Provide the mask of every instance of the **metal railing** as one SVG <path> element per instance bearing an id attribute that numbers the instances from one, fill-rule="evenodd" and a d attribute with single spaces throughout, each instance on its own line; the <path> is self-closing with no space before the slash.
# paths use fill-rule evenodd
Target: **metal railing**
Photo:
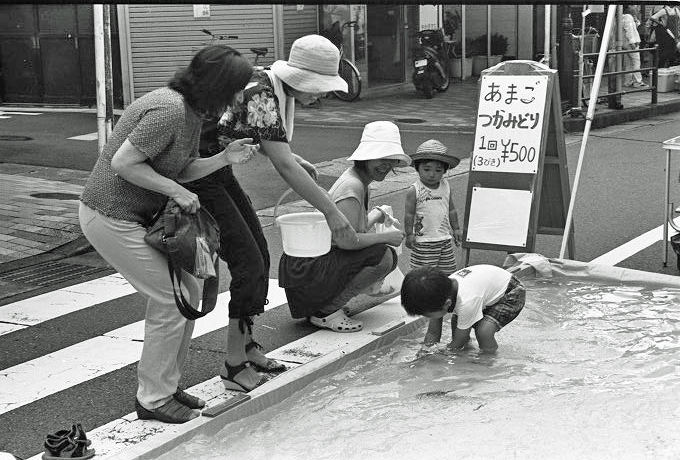
<path id="1" fill-rule="evenodd" d="M 632 87 L 620 91 L 608 92 L 604 94 L 598 92 L 598 98 L 604 98 L 633 93 L 650 91 L 651 95 L 651 103 L 656 104 L 658 100 L 658 67 L 659 57 L 658 46 L 648 48 L 644 48 L 633 50 L 607 51 L 605 60 L 613 56 L 635 53 L 640 53 L 642 62 L 643 52 L 651 53 L 652 59 L 652 65 L 647 67 L 642 67 L 639 69 L 633 70 L 611 71 L 603 72 L 602 77 L 604 79 L 614 78 L 619 75 L 651 71 L 650 85 L 645 87 Z M 589 96 L 584 94 L 579 102 L 578 80 L 593 82 L 592 81 L 596 75 L 590 74 L 579 75 L 579 70 L 575 68 L 572 80 L 572 105 L 580 107 L 585 101 L 587 103 Z M 592 58 L 596 62 L 600 53 L 583 53 L 583 59 Z M 593 65 L 593 69 L 597 66 Z"/>

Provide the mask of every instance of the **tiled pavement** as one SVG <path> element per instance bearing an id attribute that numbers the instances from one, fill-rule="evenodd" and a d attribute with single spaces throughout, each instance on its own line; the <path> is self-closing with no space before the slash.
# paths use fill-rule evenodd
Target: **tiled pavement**
<path id="1" fill-rule="evenodd" d="M 0 163 L 0 274 L 18 263 L 23 266 L 41 255 L 47 258 L 59 258 L 85 249 L 87 245 L 81 234 L 77 216 L 78 197 L 88 176 L 87 172 L 55 168 Z M 324 99 L 319 109 L 296 109 L 296 124 L 326 126 L 341 125 L 362 126 L 371 121 L 382 119 L 392 120 L 404 128 L 434 130 L 455 129 L 469 131 L 474 130 L 478 96 L 476 81 L 453 83 L 447 92 L 438 94 L 432 99 L 426 99 L 410 87 L 399 94 L 372 98 L 346 103 L 333 98 Z M 650 92 L 623 95 L 624 110 L 614 111 L 599 103 L 592 128 L 598 127 L 596 122 L 609 125 L 671 111 L 680 110 L 680 92 L 659 93 L 657 107 L 650 106 Z M 583 117 L 564 117 L 564 123 L 566 132 L 578 132 L 583 124 Z M 17 109 L 0 105 L 0 112 Z"/>

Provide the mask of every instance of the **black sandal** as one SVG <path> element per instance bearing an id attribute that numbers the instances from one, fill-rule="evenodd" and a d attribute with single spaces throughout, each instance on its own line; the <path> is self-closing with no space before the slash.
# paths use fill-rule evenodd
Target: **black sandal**
<path id="1" fill-rule="evenodd" d="M 162 422 L 178 424 L 183 423 L 198 417 L 201 413 L 198 411 L 190 408 L 182 404 L 174 398 L 172 398 L 165 404 L 155 409 L 151 410 L 144 408 L 136 398 L 135 403 L 135 407 L 139 420 L 158 420 Z"/>
<path id="2" fill-rule="evenodd" d="M 251 367 L 249 361 L 245 361 L 238 365 L 232 366 L 225 361 L 223 366 L 223 370 L 226 370 L 227 376 L 224 375 L 224 371 L 219 374 L 225 387 L 224 389 L 244 392 L 248 392 L 265 383 L 268 379 L 264 376 L 262 376 L 259 382 L 251 388 L 245 387 L 234 380 L 235 377 L 247 368 Z"/>
<path id="3" fill-rule="evenodd" d="M 48 460 L 68 458 L 75 460 L 85 460 L 91 458 L 95 455 L 95 450 L 86 448 L 92 443 L 86 437 L 85 432 L 80 424 L 73 424 L 71 430 L 60 430 L 53 434 L 48 434 L 44 444 L 45 452 L 42 456 L 43 460 Z"/>
<path id="4" fill-rule="evenodd" d="M 252 361 L 249 361 L 251 365 L 255 370 L 260 372 L 277 373 L 283 372 L 287 370 L 287 367 L 283 364 L 273 359 L 268 358 L 263 354 L 266 360 L 265 365 L 258 364 Z M 259 350 L 263 350 L 263 348 L 260 344 L 253 340 L 245 346 L 246 353 L 255 347 Z"/>

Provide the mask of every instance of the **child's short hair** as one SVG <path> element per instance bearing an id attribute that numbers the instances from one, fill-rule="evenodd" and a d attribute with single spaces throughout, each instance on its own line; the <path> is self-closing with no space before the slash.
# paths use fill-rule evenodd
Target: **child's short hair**
<path id="1" fill-rule="evenodd" d="M 424 266 L 413 269 L 406 274 L 403 281 L 401 289 L 401 304 L 410 316 L 423 315 L 440 311 L 446 300 L 451 297 L 455 300 L 454 285 L 449 277 L 441 270 L 437 268 L 429 266 Z"/>
<path id="2" fill-rule="evenodd" d="M 434 159 L 415 159 L 417 160 L 413 160 L 413 166 L 417 172 L 418 170 L 420 165 L 424 163 L 432 162 L 436 162 L 440 164 L 444 169 L 444 171 L 446 171 L 450 168 L 449 164 L 443 161 Z"/>

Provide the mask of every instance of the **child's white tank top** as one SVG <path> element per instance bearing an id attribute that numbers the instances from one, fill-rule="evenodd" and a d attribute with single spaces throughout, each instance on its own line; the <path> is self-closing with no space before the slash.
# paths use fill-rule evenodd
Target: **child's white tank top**
<path id="1" fill-rule="evenodd" d="M 431 189 L 425 186 L 419 178 L 413 185 L 416 192 L 416 205 L 414 223 L 414 234 L 416 242 L 424 242 L 443 241 L 452 238 L 452 230 L 449 219 L 450 186 L 446 180 L 442 179 L 437 189 Z"/>

